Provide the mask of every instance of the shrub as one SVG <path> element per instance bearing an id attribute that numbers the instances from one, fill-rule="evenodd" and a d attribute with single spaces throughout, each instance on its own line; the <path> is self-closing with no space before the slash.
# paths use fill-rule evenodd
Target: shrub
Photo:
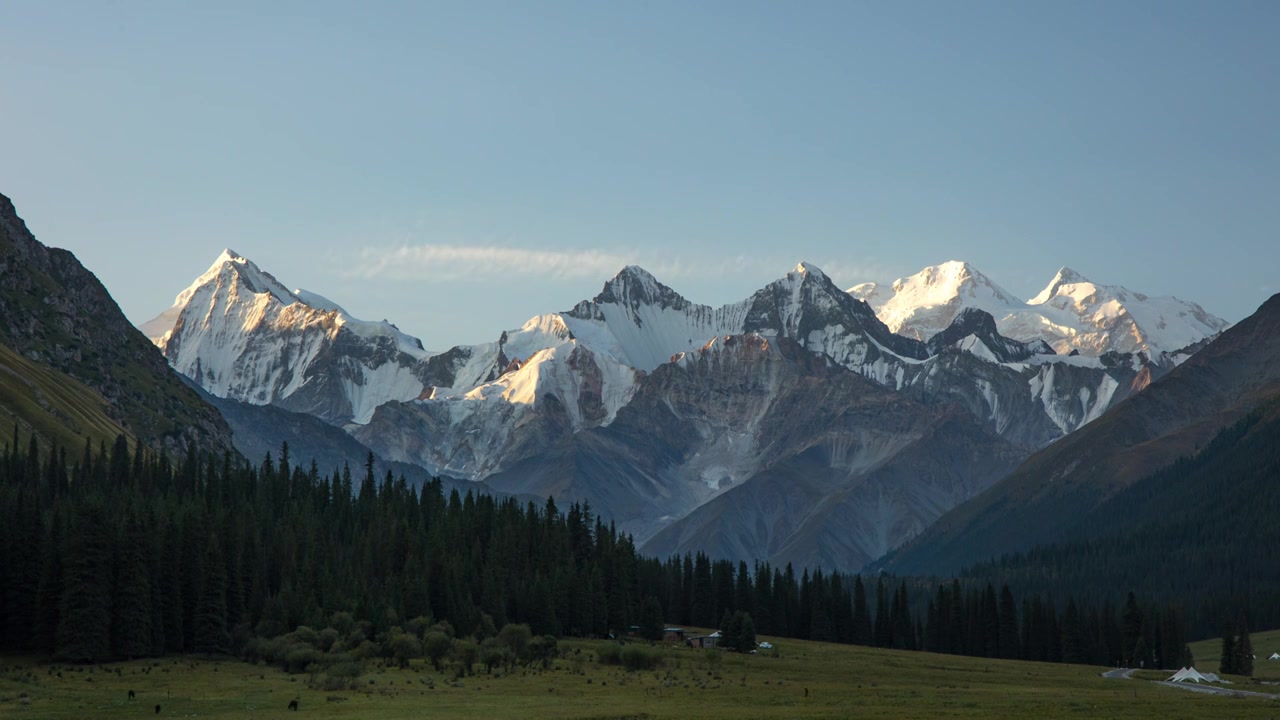
<path id="1" fill-rule="evenodd" d="M 499 632 L 497 636 L 498 642 L 509 649 L 518 660 L 523 661 L 528 659 L 529 648 L 532 638 L 532 634 L 529 626 L 524 624 L 506 624 Z"/>
<path id="2" fill-rule="evenodd" d="M 306 626 L 300 626 L 294 631 L 285 635 L 285 639 L 292 644 L 305 644 L 314 647 L 318 647 L 320 641 L 319 634 L 311 628 Z"/>
<path id="3" fill-rule="evenodd" d="M 318 637 L 316 646 L 320 651 L 329 652 L 339 640 L 340 636 L 339 632 L 333 628 L 325 628 L 318 633 Z"/>
<path id="4" fill-rule="evenodd" d="M 442 631 L 432 631 L 427 633 L 424 642 L 424 651 L 426 656 L 431 662 L 435 670 L 439 672 L 441 668 L 441 662 L 452 650 L 452 639 Z"/>
<path id="5" fill-rule="evenodd" d="M 480 662 L 486 666 L 487 671 L 491 673 L 495 667 L 504 666 L 510 666 L 515 660 L 508 649 L 498 644 L 495 639 L 490 638 L 483 641 L 480 646 Z"/>
<path id="6" fill-rule="evenodd" d="M 597 659 L 600 665 L 617 665 L 621 664 L 621 646 L 611 643 L 602 647 L 597 650 Z"/>
<path id="7" fill-rule="evenodd" d="M 271 641 L 261 638 L 253 638 L 244 644 L 241 650 L 241 656 L 245 661 L 256 664 L 260 660 L 267 659 L 267 655 Z"/>
<path id="8" fill-rule="evenodd" d="M 620 656 L 621 664 L 629 671 L 636 671 L 652 669 L 662 664 L 662 655 L 656 650 L 638 645 L 629 645 L 621 649 Z"/>
<path id="9" fill-rule="evenodd" d="M 553 659 L 559 656 L 558 641 L 554 636 L 546 635 L 539 638 L 534 638 L 529 644 L 529 658 L 530 662 L 540 662 L 544 668 L 548 667 Z"/>
<path id="10" fill-rule="evenodd" d="M 458 660 L 462 667 L 464 675 L 472 675 L 472 666 L 477 662 L 480 652 L 480 647 L 473 641 L 469 639 L 453 640 L 453 651 L 454 657 Z"/>
<path id="11" fill-rule="evenodd" d="M 379 646 L 369 640 L 365 640 L 350 651 L 352 656 L 359 659 L 366 659 L 379 657 L 381 653 Z"/>
<path id="12" fill-rule="evenodd" d="M 391 635 L 387 643 L 387 649 L 401 669 L 408 667 L 411 659 L 422 656 L 422 643 L 415 636 L 402 632 Z"/>
<path id="13" fill-rule="evenodd" d="M 301 673 L 307 671 L 308 667 L 323 660 L 323 655 L 313 647 L 299 644 L 290 649 L 286 655 L 283 666 L 286 671 L 292 674 Z"/>
<path id="14" fill-rule="evenodd" d="M 351 632 L 355 624 L 353 616 L 350 612 L 335 612 L 330 620 L 330 626 L 334 629 L 341 635 L 346 635 Z"/>

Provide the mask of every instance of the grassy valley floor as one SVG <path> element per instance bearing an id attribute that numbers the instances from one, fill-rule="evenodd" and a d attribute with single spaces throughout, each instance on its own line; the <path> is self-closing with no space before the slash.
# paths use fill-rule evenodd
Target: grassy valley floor
<path id="1" fill-rule="evenodd" d="M 1271 655 L 1280 652 L 1280 630 L 1250 633 L 1250 640 L 1255 656 L 1253 680 L 1280 683 L 1280 660 L 1267 660 Z M 1221 649 L 1221 638 L 1214 638 L 1191 643 L 1189 646 L 1196 661 L 1196 668 L 1202 672 L 1218 672 Z M 1280 687 L 1259 688 L 1264 691 L 1280 693 Z M 1250 680 L 1242 679 L 1245 683 Z"/>
<path id="2" fill-rule="evenodd" d="M 99 718 L 156 717 L 155 705 L 161 705 L 159 717 L 244 718 L 600 718 L 1131 718 L 1280 717 L 1280 702 L 1205 696 L 1181 692 L 1140 680 L 1103 680 L 1094 667 L 1014 662 L 892 651 L 779 639 L 777 655 L 723 655 L 717 663 L 701 650 L 665 647 L 663 667 L 636 673 L 594 662 L 598 641 L 564 641 L 562 657 L 549 669 L 517 668 L 509 673 L 486 674 L 480 665 L 475 675 L 455 681 L 451 669 L 439 674 L 421 659 L 407 669 L 382 667 L 374 660 L 352 689 L 334 691 L 309 688 L 309 674 L 290 675 L 276 668 L 237 661 L 186 657 L 74 667 L 0 657 L 0 718 Z M 297 716 L 287 710 L 290 700 L 300 702 Z M 127 700 L 128 690 L 136 691 L 137 700 Z"/>

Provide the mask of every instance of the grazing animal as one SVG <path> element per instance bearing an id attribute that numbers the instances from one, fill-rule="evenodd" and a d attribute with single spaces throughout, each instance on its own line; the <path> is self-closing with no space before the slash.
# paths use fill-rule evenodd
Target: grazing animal
<path id="1" fill-rule="evenodd" d="M 297 711 L 298 709 L 298 700 L 291 700 L 288 706 L 288 710 Z"/>
<path id="2" fill-rule="evenodd" d="M 155 707 L 155 714 L 159 715 L 161 711 L 161 707 L 158 703 Z"/>
<path id="3" fill-rule="evenodd" d="M 136 694 L 134 690 L 129 690 L 128 693 L 128 698 L 129 700 L 133 700 L 136 698 Z"/>

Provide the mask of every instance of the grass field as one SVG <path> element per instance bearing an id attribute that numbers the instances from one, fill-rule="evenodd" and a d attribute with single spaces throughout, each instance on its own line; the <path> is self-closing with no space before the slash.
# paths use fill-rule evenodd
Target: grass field
<path id="1" fill-rule="evenodd" d="M 155 704 L 161 705 L 160 717 L 241 718 L 599 718 L 1017 718 L 1280 718 L 1280 702 L 1200 696 L 1144 682 L 1101 679 L 1100 668 L 1001 661 L 879 650 L 777 639 L 778 655 L 723 655 L 717 664 L 703 651 L 672 647 L 666 650 L 663 667 L 631 674 L 618 667 L 597 665 L 593 656 L 600 643 L 565 641 L 561 659 L 549 670 L 518 669 L 508 674 L 477 674 L 457 682 L 417 660 L 408 670 L 370 665 L 357 690 L 329 691 L 310 689 L 307 675 L 289 675 L 272 667 L 188 657 L 71 668 L 0 657 L 0 718 L 96 718 L 155 717 Z M 296 716 L 285 708 L 295 698 L 301 707 Z M 137 691 L 137 701 L 126 700 L 128 690 Z"/>
<path id="2" fill-rule="evenodd" d="M 1280 661 L 1272 661 L 1266 660 L 1270 655 L 1280 651 L 1280 629 L 1271 631 L 1250 633 L 1250 640 L 1256 657 L 1253 677 L 1258 680 L 1280 682 Z M 1221 638 L 1214 638 L 1189 644 L 1196 661 L 1196 668 L 1202 672 L 1218 672 L 1221 649 Z"/>

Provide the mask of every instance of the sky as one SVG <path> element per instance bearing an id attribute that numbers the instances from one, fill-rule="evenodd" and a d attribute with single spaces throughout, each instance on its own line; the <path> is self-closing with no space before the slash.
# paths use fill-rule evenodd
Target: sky
<path id="1" fill-rule="evenodd" d="M 432 348 L 489 341 L 535 314 L 564 310 L 593 295 L 626 263 L 640 264 L 692 301 L 716 305 L 741 299 L 804 260 L 821 266 L 840 286 L 898 278 L 952 258 L 966 260 L 1015 294 L 1031 298 L 1065 265 L 1099 282 L 1191 300 L 1233 322 L 1280 290 L 1280 3 L 1159 1 L 717 2 L 166 2 L 0 2 L 0 186 L 41 242 L 70 249 L 104 282 L 130 319 L 139 324 L 159 313 L 228 246 L 286 283 L 325 295 L 362 319 L 388 319 Z"/>

